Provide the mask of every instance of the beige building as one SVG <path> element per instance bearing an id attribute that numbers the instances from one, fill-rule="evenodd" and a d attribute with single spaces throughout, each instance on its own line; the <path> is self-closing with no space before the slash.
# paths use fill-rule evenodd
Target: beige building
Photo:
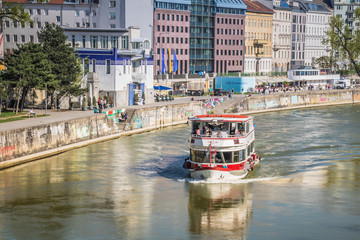
<path id="1" fill-rule="evenodd" d="M 245 45 L 246 49 L 245 60 L 245 64 L 244 73 L 268 73 L 272 71 L 272 51 L 273 29 L 273 15 L 274 11 L 268 8 L 262 4 L 256 1 L 249 1 L 245 0 L 243 1 L 247 6 L 246 16 L 245 37 Z"/>

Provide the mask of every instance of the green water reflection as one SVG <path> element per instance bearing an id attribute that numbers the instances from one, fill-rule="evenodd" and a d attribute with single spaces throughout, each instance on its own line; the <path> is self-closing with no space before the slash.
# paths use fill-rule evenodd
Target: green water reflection
<path id="1" fill-rule="evenodd" d="M 188 126 L 181 126 L 118 139 L 90 146 L 0 172 L 0 239 L 356 239 L 360 238 L 360 105 L 352 105 L 261 114 L 255 115 L 256 131 L 256 149 L 263 158 L 261 166 L 246 179 L 234 182 L 207 183 L 189 180 L 182 167 L 183 160 L 188 154 Z"/>

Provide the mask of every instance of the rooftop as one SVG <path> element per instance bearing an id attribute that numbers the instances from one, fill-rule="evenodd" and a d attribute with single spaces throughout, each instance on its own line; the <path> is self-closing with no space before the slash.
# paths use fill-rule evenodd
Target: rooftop
<path id="1" fill-rule="evenodd" d="M 232 8 L 241 9 L 245 10 L 247 8 L 243 1 L 241 0 L 214 0 L 215 2 L 216 7 Z"/>
<path id="2" fill-rule="evenodd" d="M 243 0 L 247 7 L 247 12 L 265 13 L 268 13 L 273 14 L 274 12 L 273 10 L 268 8 L 259 2 L 255 1 L 245 0 Z"/>

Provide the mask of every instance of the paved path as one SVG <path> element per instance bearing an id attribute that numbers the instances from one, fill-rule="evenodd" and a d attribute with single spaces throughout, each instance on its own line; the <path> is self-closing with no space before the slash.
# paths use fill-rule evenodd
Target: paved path
<path id="1" fill-rule="evenodd" d="M 0 132 L 4 131 L 30 127 L 47 124 L 86 117 L 95 115 L 92 110 L 83 111 L 79 110 L 67 110 L 57 111 L 47 110 L 47 117 L 29 118 L 12 122 L 0 123 Z M 153 103 L 144 105 L 138 105 L 122 107 L 112 108 L 113 109 L 137 109 L 153 107 L 172 105 L 178 104 L 187 103 L 191 102 L 191 97 L 183 97 L 181 98 L 176 98 L 172 101 L 158 102 Z M 209 96 L 197 96 L 193 98 L 196 100 L 212 98 Z M 45 114 L 45 110 L 34 109 L 35 113 L 39 115 Z M 106 110 L 111 110 L 110 108 Z"/>

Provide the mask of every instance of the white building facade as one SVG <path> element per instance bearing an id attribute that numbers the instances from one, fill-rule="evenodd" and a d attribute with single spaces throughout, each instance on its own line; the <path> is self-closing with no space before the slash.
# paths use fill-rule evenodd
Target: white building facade
<path id="1" fill-rule="evenodd" d="M 38 43 L 37 33 L 45 24 L 53 23 L 66 28 L 110 28 L 108 29 L 127 28 L 132 26 L 140 28 L 140 37 L 152 40 L 152 28 L 151 24 L 153 21 L 153 1 L 147 0 L 80 0 L 50 0 L 46 3 L 39 3 L 35 0 L 3 0 L 4 3 L 17 3 L 22 5 L 30 13 L 33 23 L 23 24 L 9 20 L 5 20 L 3 24 L 4 28 L 4 48 L 5 52 L 9 52 L 19 44 L 31 42 Z"/>
<path id="2" fill-rule="evenodd" d="M 106 96 L 112 98 L 115 107 L 122 107 L 137 104 L 150 103 L 154 101 L 153 77 L 153 59 L 150 53 L 150 48 L 149 39 L 144 39 L 140 38 L 139 28 L 119 29 L 93 29 L 85 28 L 80 30 L 75 28 L 65 28 L 65 33 L 68 37 L 68 42 L 75 47 L 81 59 L 84 73 L 84 80 L 89 90 L 87 97 L 91 99 L 95 96 L 96 99 Z"/>
<path id="3" fill-rule="evenodd" d="M 277 1 L 279 2 L 274 3 L 279 5 L 274 5 L 273 32 L 273 53 L 272 57 L 273 67 L 272 72 L 286 72 L 290 68 L 291 54 L 291 40 L 292 12 L 290 7 L 286 3 Z"/>
<path id="4" fill-rule="evenodd" d="M 330 44 L 324 44 L 323 41 L 326 37 L 326 33 L 330 27 L 329 23 L 332 12 L 325 7 L 324 5 L 315 3 L 307 2 L 302 2 L 306 12 L 306 18 L 305 41 L 305 66 L 310 66 L 315 67 L 315 60 L 320 57 L 330 55 Z"/>

